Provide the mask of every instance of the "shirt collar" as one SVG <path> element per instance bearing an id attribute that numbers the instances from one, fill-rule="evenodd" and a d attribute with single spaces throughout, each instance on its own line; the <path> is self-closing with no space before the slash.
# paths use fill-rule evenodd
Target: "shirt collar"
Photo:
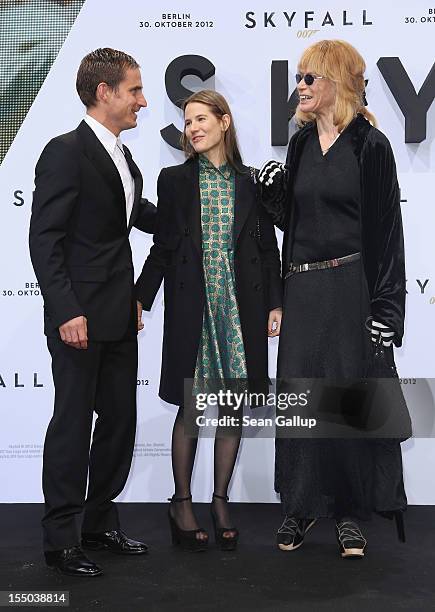
<path id="1" fill-rule="evenodd" d="M 214 166 L 208 159 L 205 155 L 201 154 L 199 156 L 199 161 L 200 169 L 205 170 L 213 171 L 222 175 L 227 181 L 231 177 L 232 171 L 232 167 L 226 162 L 218 167 Z"/>
<path id="2" fill-rule="evenodd" d="M 123 152 L 122 143 L 119 137 L 117 137 L 109 130 L 107 128 L 94 118 L 87 114 L 86 113 L 84 120 L 89 126 L 93 131 L 101 143 L 110 154 L 114 154 L 117 144 L 121 149 Z"/>

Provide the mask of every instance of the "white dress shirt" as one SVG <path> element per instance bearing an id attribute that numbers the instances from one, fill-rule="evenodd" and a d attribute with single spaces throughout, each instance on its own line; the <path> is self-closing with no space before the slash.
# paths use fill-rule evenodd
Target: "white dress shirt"
<path id="1" fill-rule="evenodd" d="M 84 119 L 111 157 L 119 173 L 124 190 L 126 206 L 126 217 L 127 227 L 129 222 L 134 200 L 135 188 L 134 181 L 125 158 L 122 141 L 103 125 L 91 116 L 87 114 Z"/>

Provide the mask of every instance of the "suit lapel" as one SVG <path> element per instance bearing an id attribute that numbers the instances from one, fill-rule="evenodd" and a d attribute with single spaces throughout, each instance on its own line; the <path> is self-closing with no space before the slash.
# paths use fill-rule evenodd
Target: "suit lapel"
<path id="1" fill-rule="evenodd" d="M 118 200 L 123 203 L 123 209 L 125 212 L 125 195 L 121 179 L 118 171 L 112 159 L 93 131 L 84 120 L 77 127 L 77 132 L 81 140 L 85 154 L 111 189 Z"/>
<path id="2" fill-rule="evenodd" d="M 241 173 L 237 172 L 235 178 L 235 192 L 234 215 L 234 227 L 233 231 L 234 243 L 234 251 L 237 247 L 237 243 L 241 232 L 250 212 L 254 200 L 256 199 L 252 197 L 252 183 L 248 172 Z M 245 172 L 248 169 L 244 168 Z"/>
<path id="3" fill-rule="evenodd" d="M 123 146 L 124 150 L 125 156 L 129 169 L 134 181 L 134 186 L 135 188 L 133 205 L 129 220 L 128 229 L 130 230 L 136 218 L 139 209 L 142 192 L 143 182 L 141 173 L 138 167 L 134 161 L 130 151 L 125 145 Z"/>

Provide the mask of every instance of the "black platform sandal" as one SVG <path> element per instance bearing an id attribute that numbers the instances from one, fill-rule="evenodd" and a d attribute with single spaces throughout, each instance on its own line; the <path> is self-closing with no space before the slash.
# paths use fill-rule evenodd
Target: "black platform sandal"
<path id="1" fill-rule="evenodd" d="M 217 523 L 218 523 L 217 517 L 214 511 L 213 506 L 211 506 L 211 514 L 213 523 L 216 545 L 219 546 L 222 551 L 234 551 L 237 547 L 238 540 L 239 536 L 239 531 L 234 527 L 218 527 Z M 227 501 L 229 500 L 228 496 L 223 496 L 213 493 L 213 498 L 221 499 Z M 225 537 L 224 534 L 228 532 L 234 532 L 234 535 L 230 537 Z"/>
<path id="2" fill-rule="evenodd" d="M 183 550 L 194 552 L 201 552 L 207 550 L 208 544 L 208 538 L 199 538 L 196 536 L 200 533 L 208 534 L 202 527 L 191 530 L 184 530 L 179 527 L 171 513 L 171 506 L 173 502 L 177 503 L 193 499 L 191 495 L 187 497 L 178 497 L 172 496 L 172 498 L 167 498 L 170 503 L 168 510 L 168 516 L 172 539 L 172 543 L 174 546 L 178 546 Z"/>

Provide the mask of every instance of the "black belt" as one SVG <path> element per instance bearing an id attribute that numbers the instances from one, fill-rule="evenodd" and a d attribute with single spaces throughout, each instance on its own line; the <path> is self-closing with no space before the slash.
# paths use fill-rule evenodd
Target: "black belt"
<path id="1" fill-rule="evenodd" d="M 354 261 L 358 260 L 361 256 L 360 252 L 334 259 L 318 262 L 299 264 L 290 263 L 288 271 L 284 278 L 286 279 L 295 274 L 302 272 L 332 268 Z"/>

